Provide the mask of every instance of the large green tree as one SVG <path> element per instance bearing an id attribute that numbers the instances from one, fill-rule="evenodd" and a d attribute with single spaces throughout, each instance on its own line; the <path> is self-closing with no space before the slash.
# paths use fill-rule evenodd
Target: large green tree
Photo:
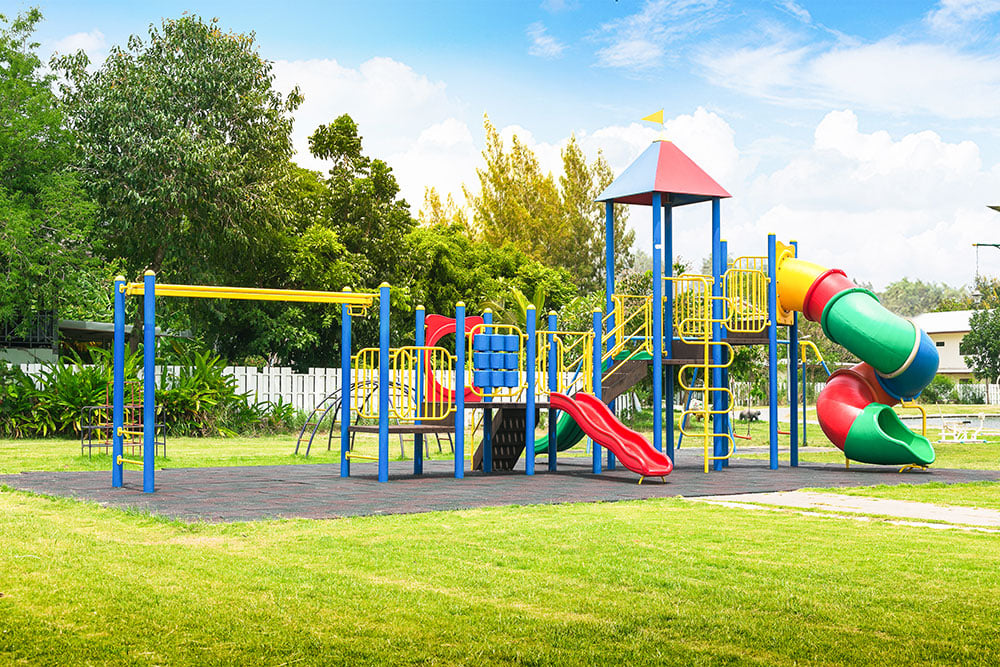
<path id="1" fill-rule="evenodd" d="M 942 283 L 925 282 L 918 279 L 914 280 L 903 278 L 890 284 L 879 295 L 881 303 L 888 309 L 900 315 L 907 316 L 913 316 L 921 313 L 934 311 L 943 303 L 961 299 L 966 296 L 964 290 L 951 287 Z"/>
<path id="2" fill-rule="evenodd" d="M 107 285 L 97 288 L 105 267 L 93 257 L 92 231 L 95 217 L 93 205 L 69 168 L 74 158 L 72 138 L 65 129 L 57 98 L 52 91 L 54 75 L 44 71 L 32 35 L 42 16 L 38 9 L 30 9 L 11 19 L 0 14 L 0 322 L 27 323 L 38 311 L 58 311 L 65 317 L 93 317 L 101 314 Z"/>
<path id="3" fill-rule="evenodd" d="M 219 275 L 240 282 L 255 280 L 262 241 L 271 238 L 268 229 L 287 220 L 287 210 L 278 185 L 289 176 L 291 113 L 302 99 L 295 90 L 285 98 L 273 89 L 271 66 L 257 51 L 254 35 L 227 32 L 195 15 L 151 25 L 147 40 L 131 35 L 126 48 L 113 47 L 106 61 L 94 72 L 87 71 L 88 58 L 81 52 L 54 59 L 53 65 L 66 76 L 62 90 L 71 129 L 75 132 L 81 153 L 80 175 L 101 208 L 101 234 L 111 255 L 123 258 L 130 274 L 149 268 L 176 282 L 218 280 Z"/>
<path id="4" fill-rule="evenodd" d="M 987 310 L 981 310 L 973 313 L 970 319 L 970 331 L 964 336 L 960 346 L 960 353 L 966 357 L 966 362 L 979 378 L 994 383 L 1000 380 L 1000 307 Z"/>
<path id="5" fill-rule="evenodd" d="M 588 290 L 598 289 L 603 285 L 604 265 L 604 206 L 593 200 L 614 178 L 602 155 L 592 164 L 588 164 L 574 136 L 562 151 L 563 169 L 558 181 L 549 173 L 543 173 L 535 153 L 515 135 L 508 151 L 498 131 L 487 116 L 484 120 L 486 143 L 482 153 L 485 165 L 477 171 L 479 189 L 464 187 L 465 196 L 473 212 L 473 227 L 478 237 L 497 247 L 509 242 L 530 257 L 549 265 L 566 267 L 578 287 Z M 623 271 L 631 266 L 634 235 L 627 227 L 627 215 L 623 206 L 616 210 L 615 241 L 617 271 Z"/>

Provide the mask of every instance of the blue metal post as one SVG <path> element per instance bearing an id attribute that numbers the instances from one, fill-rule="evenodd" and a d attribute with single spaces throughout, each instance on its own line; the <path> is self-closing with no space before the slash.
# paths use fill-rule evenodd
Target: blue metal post
<path id="1" fill-rule="evenodd" d="M 154 476 L 156 447 L 155 442 L 155 357 L 156 350 L 155 335 L 155 273 L 147 269 L 144 275 L 144 327 L 143 332 L 144 352 L 143 441 L 143 492 L 152 494 L 155 490 Z"/>
<path id="2" fill-rule="evenodd" d="M 456 304 L 456 329 L 455 340 L 456 372 L 454 397 L 455 403 L 455 415 L 454 426 L 455 430 L 454 475 L 456 479 L 464 479 L 465 393 L 465 353 L 466 341 L 465 318 L 465 304 L 461 301 Z"/>
<path id="3" fill-rule="evenodd" d="M 526 395 L 525 435 L 525 453 L 526 475 L 533 475 L 535 466 L 535 451 L 534 444 L 535 422 L 536 356 L 537 351 L 536 332 L 536 321 L 537 315 L 534 305 L 529 304 L 526 309 L 526 326 L 527 334 L 525 367 L 527 384 Z"/>
<path id="4" fill-rule="evenodd" d="M 768 290 L 767 294 L 768 320 L 768 376 L 769 398 L 769 469 L 778 469 L 778 449 L 777 362 L 777 326 L 776 269 L 775 265 L 776 257 L 776 238 L 774 234 L 768 234 Z"/>
<path id="5" fill-rule="evenodd" d="M 378 459 L 378 482 L 388 482 L 388 440 L 390 381 L 390 287 L 387 283 L 381 283 L 380 288 L 379 304 L 380 310 L 379 359 L 379 424 Z"/>
<path id="6" fill-rule="evenodd" d="M 723 432 L 731 436 L 732 432 L 730 421 L 730 414 L 731 406 L 729 398 L 729 392 L 721 392 L 721 399 L 725 413 L 716 417 L 723 422 Z M 720 245 L 720 253 L 721 257 L 720 264 L 720 293 L 725 296 L 724 276 L 728 268 L 728 245 L 726 240 L 721 240 Z M 722 369 L 721 375 L 722 387 L 726 389 L 730 389 L 730 378 L 729 367 Z M 728 348 L 723 348 L 724 363 L 731 362 Z M 728 338 L 727 329 L 720 324 L 720 333 L 723 340 Z M 720 306 L 723 318 L 726 318 L 725 301 Z M 720 462 L 723 467 L 729 467 L 729 459 L 725 459 Z M 728 447 L 729 441 L 723 441 L 723 455 Z"/>
<path id="7" fill-rule="evenodd" d="M 798 386 L 798 366 L 799 362 L 798 345 L 798 313 L 793 311 L 793 322 L 789 332 L 789 345 L 788 354 L 789 376 L 788 380 L 789 384 L 790 428 L 790 465 L 794 467 L 798 466 L 798 417 L 797 410 L 798 398 L 797 394 Z M 798 242 L 793 240 L 791 244 L 797 257 Z"/>
<path id="8" fill-rule="evenodd" d="M 351 316 L 348 304 L 342 304 L 341 350 L 341 404 L 340 427 L 340 449 L 341 477 L 350 477 L 350 460 L 347 455 L 350 448 L 350 425 L 352 380 L 351 375 Z M 344 292 L 350 291 L 350 287 L 345 287 Z"/>
<path id="9" fill-rule="evenodd" d="M 668 365 L 665 387 L 667 412 L 666 421 L 666 454 L 672 461 L 675 455 L 674 448 L 674 385 L 675 369 L 674 365 Z M 663 337 L 667 358 L 672 358 L 673 328 L 673 283 L 669 281 L 666 285 L 666 291 L 664 304 Z M 672 224 L 672 205 L 668 202 L 664 203 L 664 253 L 666 261 L 664 272 L 666 277 L 673 277 Z"/>
<path id="10" fill-rule="evenodd" d="M 653 446 L 658 451 L 663 451 L 662 440 L 663 403 L 662 399 L 663 371 L 663 299 L 662 230 L 661 226 L 662 204 L 661 194 L 653 192 L 652 197 L 652 260 L 653 264 L 652 277 L 652 326 L 653 330 L 650 334 L 652 346 L 653 388 L 652 396 L 653 410 Z"/>
<path id="11" fill-rule="evenodd" d="M 420 416 L 423 410 L 424 400 L 424 377 L 426 365 L 426 358 L 424 350 L 420 350 L 417 357 L 416 382 L 417 415 Z M 425 309 L 423 305 L 417 305 L 415 315 L 415 345 L 421 349 L 425 344 Z M 413 458 L 414 474 L 418 475 L 423 473 L 424 435 L 420 433 L 414 433 L 414 453 Z M 414 423 L 418 425 L 422 422 L 418 419 Z"/>
<path id="12" fill-rule="evenodd" d="M 124 418 L 124 349 L 125 289 L 126 281 L 124 277 L 119 276 L 114 279 L 113 290 L 114 315 L 113 368 L 113 434 L 112 438 L 113 446 L 112 455 L 112 486 L 116 488 L 123 486 L 123 465 L 117 461 L 123 454 L 123 437 L 119 430 L 123 428 Z"/>
<path id="13" fill-rule="evenodd" d="M 557 326 L 557 316 L 554 311 L 550 311 L 547 324 L 548 332 L 548 357 L 547 361 L 548 369 L 548 387 L 550 394 L 558 389 L 556 342 L 554 332 Z M 550 406 L 548 413 L 548 452 L 548 470 L 553 472 L 557 470 L 557 411 Z"/>
<path id="14" fill-rule="evenodd" d="M 602 348 L 601 340 L 602 326 L 602 317 L 600 309 L 594 309 L 592 316 L 592 326 L 594 334 L 593 351 L 593 378 L 592 382 L 594 395 L 599 399 L 601 398 L 601 381 L 602 375 L 601 370 Z M 601 447 L 597 442 L 593 442 L 592 447 L 592 472 L 595 474 L 600 474 L 602 470 L 601 451 Z"/>
<path id="15" fill-rule="evenodd" d="M 715 343 L 721 340 L 722 303 L 720 298 L 722 294 L 721 276 L 722 272 L 721 233 L 721 200 L 717 197 L 712 199 L 712 272 L 713 278 L 712 293 L 713 297 L 712 306 L 712 339 Z M 710 376 L 710 385 L 705 385 L 714 389 L 722 389 L 722 348 L 718 345 L 712 345 L 712 363 L 714 367 Z M 726 440 L 720 436 L 723 432 L 723 419 L 713 419 L 714 445 L 715 457 L 724 455 Z M 706 393 L 705 400 L 711 400 L 713 411 L 719 411 L 723 409 L 722 391 L 713 391 L 710 396 Z M 722 470 L 722 461 L 718 459 L 713 462 L 715 470 Z"/>
<path id="16" fill-rule="evenodd" d="M 484 473 L 491 473 L 493 466 L 492 435 L 492 409 L 488 405 L 484 408 L 483 425 L 483 452 L 482 463 Z M 491 309 L 486 309 L 483 314 L 484 324 L 490 325 L 493 321 L 493 314 Z M 493 397 L 488 395 L 483 398 L 484 404 L 489 404 L 493 402 Z M 489 326 L 483 328 L 483 333 L 488 334 L 493 333 L 493 328 Z"/>
<path id="17" fill-rule="evenodd" d="M 608 200 L 605 204 L 605 228 L 606 262 L 605 312 L 611 314 L 608 325 L 609 333 L 613 331 L 615 326 L 613 300 L 615 283 L 614 266 L 615 261 L 614 244 L 614 203 Z M 609 449 L 607 453 L 607 466 L 609 470 L 615 470 L 615 456 Z M 609 335 L 607 342 L 607 347 L 609 351 L 614 348 L 616 342 L 614 335 Z M 615 402 L 611 401 L 608 407 L 615 412 Z"/>

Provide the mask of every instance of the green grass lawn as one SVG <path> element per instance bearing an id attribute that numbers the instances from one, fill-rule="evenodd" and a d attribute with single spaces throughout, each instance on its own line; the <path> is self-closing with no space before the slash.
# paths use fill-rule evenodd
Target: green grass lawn
<path id="1" fill-rule="evenodd" d="M 137 664 L 765 664 L 994 664 L 996 655 L 1000 543 L 995 536 L 729 509 L 676 500 L 504 508 L 321 521 L 272 521 L 224 525 L 185 525 L 75 502 L 0 491 L 0 662 L 34 664 L 124 663 Z"/>

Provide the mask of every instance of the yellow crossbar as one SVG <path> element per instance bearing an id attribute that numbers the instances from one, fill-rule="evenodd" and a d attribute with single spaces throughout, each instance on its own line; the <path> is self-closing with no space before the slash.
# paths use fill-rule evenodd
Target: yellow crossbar
<path id="1" fill-rule="evenodd" d="M 169 284 L 156 284 L 155 289 L 156 296 L 174 296 L 196 298 L 220 298 L 249 300 L 336 303 L 367 307 L 372 305 L 377 295 L 369 293 L 315 291 L 259 288 Z M 145 287 L 141 281 L 127 284 L 126 293 L 130 295 L 144 295 Z"/>
<path id="2" fill-rule="evenodd" d="M 128 459 L 123 458 L 122 456 L 118 456 L 116 460 L 117 464 L 127 464 L 139 466 L 144 466 L 144 462 L 136 460 Z"/>
<path id="3" fill-rule="evenodd" d="M 358 454 L 348 450 L 345 454 L 345 458 L 350 459 L 356 459 L 373 460 L 377 461 L 379 457 L 373 456 Z"/>

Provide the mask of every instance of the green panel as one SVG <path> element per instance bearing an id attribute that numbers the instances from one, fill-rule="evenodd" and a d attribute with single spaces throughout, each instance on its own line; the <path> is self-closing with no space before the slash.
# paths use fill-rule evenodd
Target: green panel
<path id="1" fill-rule="evenodd" d="M 583 431 L 573 419 L 566 412 L 561 412 L 556 424 L 556 441 L 557 451 L 563 451 L 570 448 L 579 442 L 585 435 Z M 535 450 L 536 456 L 547 453 L 548 445 L 548 435 L 543 435 L 535 440 Z"/>
<path id="2" fill-rule="evenodd" d="M 855 420 L 848 433 L 843 452 L 849 459 L 866 463 L 890 465 L 904 465 L 908 464 L 929 465 L 935 461 L 935 453 L 931 444 L 926 438 L 909 430 L 901 421 L 891 407 L 878 403 L 870 403 Z"/>
<path id="3" fill-rule="evenodd" d="M 890 374 L 899 369 L 909 356 L 916 340 L 916 329 L 912 323 L 892 313 L 883 307 L 871 292 L 858 288 L 842 291 L 832 298 L 824 309 L 821 320 L 824 332 L 830 339 L 846 348 L 883 374 Z"/>

